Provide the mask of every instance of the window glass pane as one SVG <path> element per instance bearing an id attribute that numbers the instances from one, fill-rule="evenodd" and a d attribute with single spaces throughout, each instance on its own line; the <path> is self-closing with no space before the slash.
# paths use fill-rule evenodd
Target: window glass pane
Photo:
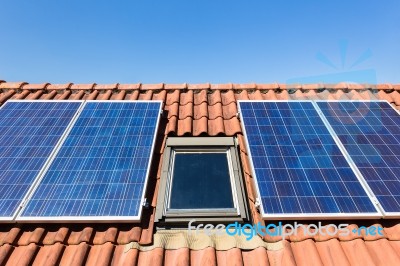
<path id="1" fill-rule="evenodd" d="M 176 153 L 175 157 L 172 181 L 172 186 L 170 204 L 170 209 L 197 209 L 220 208 L 234 208 L 228 163 L 226 153 Z"/>

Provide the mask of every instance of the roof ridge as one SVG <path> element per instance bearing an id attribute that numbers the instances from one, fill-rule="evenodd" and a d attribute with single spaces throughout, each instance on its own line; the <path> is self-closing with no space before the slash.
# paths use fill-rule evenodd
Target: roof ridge
<path id="1" fill-rule="evenodd" d="M 66 84 L 71 84 L 75 87 L 88 87 L 94 89 L 98 88 L 115 89 L 130 87 L 133 89 L 146 90 L 176 90 L 174 89 L 183 90 L 187 89 L 192 90 L 252 90 L 299 89 L 311 90 L 328 89 L 336 89 L 363 90 L 367 89 L 390 90 L 400 90 L 400 83 L 395 84 L 391 83 L 350 83 L 346 82 L 330 83 L 306 83 L 302 84 L 298 83 L 211 83 L 196 84 L 184 83 L 131 83 L 127 84 L 113 83 L 74 83 L 70 82 Z M 42 84 L 54 85 L 48 82 L 40 83 L 16 82 L 8 82 L 4 80 L 0 80 L 0 89 L 13 89 L 17 87 L 19 88 L 23 85 L 27 85 L 36 86 Z M 60 85 L 56 83 L 55 86 Z"/>

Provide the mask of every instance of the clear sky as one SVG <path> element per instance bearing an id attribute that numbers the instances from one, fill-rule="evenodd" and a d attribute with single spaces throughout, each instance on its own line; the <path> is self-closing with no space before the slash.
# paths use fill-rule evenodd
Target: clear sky
<path id="1" fill-rule="evenodd" d="M 0 80 L 13 81 L 63 83 L 67 82 L 82 83 L 137 83 L 205 83 L 245 83 L 298 82 L 302 83 L 347 81 L 354 82 L 400 83 L 400 0 L 376 1 L 327 1 L 321 0 L 287 1 L 179 0 L 106 1 L 48 0 L 0 0 Z"/>

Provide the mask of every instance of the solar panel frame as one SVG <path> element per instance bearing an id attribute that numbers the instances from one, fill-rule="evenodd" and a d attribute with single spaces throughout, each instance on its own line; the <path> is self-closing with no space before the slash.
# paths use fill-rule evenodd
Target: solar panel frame
<path id="1" fill-rule="evenodd" d="M 40 180 L 27 199 L 26 203 L 20 211 L 15 219 L 16 221 L 31 222 L 46 222 L 53 223 L 73 221 L 74 222 L 94 222 L 98 223 L 121 222 L 139 222 L 141 219 L 149 177 L 149 174 L 151 169 L 157 134 L 159 127 L 162 111 L 163 101 L 159 100 L 86 100 L 83 105 L 82 105 L 78 115 L 67 132 L 65 132 L 65 136 L 63 137 L 62 141 L 48 166 L 50 166 L 56 158 L 59 151 L 62 147 L 79 118 L 87 103 L 93 102 L 100 103 L 98 102 L 115 103 L 119 102 L 124 103 L 132 102 L 149 103 L 159 103 L 159 114 L 157 117 L 154 134 L 150 151 L 149 161 L 147 166 L 145 179 L 143 185 L 143 189 L 139 206 L 138 215 L 134 216 L 58 216 L 38 217 L 22 216 L 24 210 L 40 184 Z M 42 177 L 43 179 L 45 172 Z"/>
<path id="2" fill-rule="evenodd" d="M 368 186 L 368 181 L 366 180 L 354 161 L 343 144 L 342 144 L 344 149 L 346 149 L 346 152 L 348 155 L 352 164 L 357 168 L 357 171 L 366 187 L 370 190 L 373 196 L 372 199 L 374 203 L 375 203 L 382 214 L 383 218 L 387 217 L 394 218 L 399 218 L 400 216 L 400 211 L 398 212 L 393 212 L 385 211 L 384 207 L 381 204 L 379 200 L 375 195 L 373 191 L 369 185 Z M 377 103 L 382 102 L 387 103 L 400 117 L 400 111 L 395 108 L 391 105 L 389 101 L 385 100 L 341 100 L 337 101 L 331 100 L 314 100 L 315 103 L 318 107 L 317 103 L 320 102 L 379 102 Z M 332 128 L 334 134 L 338 137 L 336 131 Z M 321 109 L 319 109 L 324 117 L 326 116 L 323 114 Z"/>
<path id="3" fill-rule="evenodd" d="M 250 147 L 248 137 L 244 123 L 240 103 L 244 102 L 307 102 L 311 103 L 326 127 L 330 134 L 333 138 L 335 143 L 339 148 L 346 160 L 350 167 L 357 177 L 359 180 L 359 177 L 356 172 L 354 172 L 354 164 L 352 167 L 348 159 L 348 157 L 343 153 L 347 150 L 343 150 L 339 139 L 334 137 L 330 129 L 326 124 L 327 121 L 322 118 L 320 112 L 315 107 L 315 100 L 237 100 L 238 111 L 240 115 L 240 121 L 244 135 L 245 142 L 252 174 L 255 181 L 255 186 L 257 195 L 256 204 L 260 209 L 260 212 L 263 219 L 268 219 L 275 220 L 279 219 L 286 220 L 295 219 L 300 220 L 304 220 L 316 218 L 323 220 L 335 218 L 336 219 L 365 219 L 382 217 L 381 210 L 374 204 L 377 212 L 369 213 L 301 213 L 291 213 L 269 214 L 265 212 L 263 205 L 261 201 L 261 196 L 259 184 L 254 165 L 253 158 Z M 375 203 L 371 195 L 362 182 L 360 182 L 366 193 L 372 202 Z"/>
<path id="4" fill-rule="evenodd" d="M 78 116 L 79 112 L 83 106 L 85 101 L 83 100 L 25 100 L 11 100 L 6 101 L 1 107 L 0 105 L 0 110 L 2 109 L 10 103 L 17 103 L 22 102 L 20 103 L 32 102 L 36 103 L 41 102 L 47 103 L 62 102 L 72 102 L 81 103 L 72 117 L 69 123 L 50 153 L 48 157 L 39 171 L 29 188 L 22 199 L 19 208 L 15 211 L 13 215 L 9 217 L 0 217 L 0 222 L 14 221 L 23 208 L 32 192 L 34 191 L 35 187 L 40 181 L 40 177 L 46 172 L 52 161 L 52 159 L 58 148 L 63 141 L 64 136 L 70 127 L 74 120 Z"/>

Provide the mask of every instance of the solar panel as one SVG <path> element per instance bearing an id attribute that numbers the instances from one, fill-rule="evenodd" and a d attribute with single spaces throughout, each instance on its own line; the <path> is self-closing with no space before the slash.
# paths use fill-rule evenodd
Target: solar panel
<path id="1" fill-rule="evenodd" d="M 347 151 L 377 198 L 387 215 L 400 215 L 400 116 L 398 112 L 390 106 L 389 102 L 383 101 L 352 101 L 328 102 L 318 101 L 318 105 L 345 147 Z"/>
<path id="2" fill-rule="evenodd" d="M 364 188 L 360 182 L 328 129 L 310 101 L 291 101 L 287 102 L 265 101 L 239 101 L 241 120 L 249 149 L 251 162 L 261 201 L 262 213 L 265 218 L 296 218 L 300 215 L 304 217 L 323 217 L 344 216 L 348 217 L 369 216 L 379 216 L 378 212 Z"/>
<path id="3" fill-rule="evenodd" d="M 48 170 L 18 219 L 23 220 L 101 220 L 105 221 L 116 220 L 140 220 L 144 195 L 161 108 L 161 102 L 155 101 L 88 101 Z"/>
<path id="4" fill-rule="evenodd" d="M 18 210 L 27 193 L 44 167 L 50 155 L 54 149 L 82 103 L 82 101 L 8 101 L 0 108 L 0 220 L 12 220 Z"/>

